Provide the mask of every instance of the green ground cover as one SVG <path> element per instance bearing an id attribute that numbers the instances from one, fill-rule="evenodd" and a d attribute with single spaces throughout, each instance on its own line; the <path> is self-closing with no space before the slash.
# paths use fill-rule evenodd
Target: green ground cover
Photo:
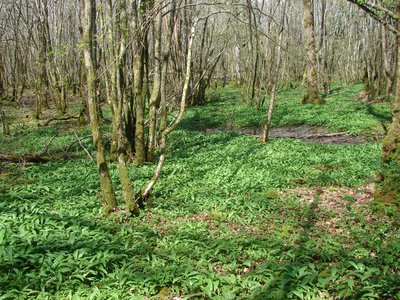
<path id="1" fill-rule="evenodd" d="M 242 127 L 259 125 L 265 112 L 238 103 L 238 89 L 226 88 L 209 92 L 207 105 L 190 109 L 180 127 L 172 135 L 166 164 L 151 201 L 139 217 L 130 219 L 122 211 L 105 218 L 96 195 L 99 185 L 95 164 L 90 161 L 78 145 L 73 145 L 70 159 L 35 165 L 1 165 L 0 200 L 0 299 L 282 299 L 400 299 L 400 248 L 399 213 L 397 208 L 382 207 L 372 199 L 373 181 L 380 167 L 380 142 L 355 145 L 326 145 L 295 140 L 275 139 L 263 146 L 254 138 L 225 131 L 205 132 L 205 128 L 225 127 L 231 125 Z M 326 126 L 332 131 L 371 135 L 381 130 L 381 123 L 390 118 L 387 104 L 364 104 L 352 100 L 362 87 L 343 88 L 338 86 L 328 98 L 325 106 L 299 106 L 302 92 L 299 88 L 279 92 L 274 126 L 309 124 Z M 50 147 L 49 152 L 60 152 L 75 139 L 69 124 L 61 123 L 52 127 L 19 129 L 10 137 L 0 137 L 0 151 L 37 152 L 59 131 L 59 136 Z M 154 165 L 130 168 L 131 177 L 137 190 L 151 177 Z M 82 138 L 90 133 L 87 128 L 82 127 L 75 130 Z M 94 151 L 89 138 L 81 141 L 88 150 Z M 118 183 L 116 166 L 111 164 L 112 178 Z"/>
<path id="2" fill-rule="evenodd" d="M 363 86 L 359 84 L 354 86 L 346 87 L 339 84 L 335 84 L 332 89 L 332 93 L 326 97 L 327 104 L 321 106 L 307 105 L 299 105 L 299 98 L 300 100 L 305 92 L 301 89 L 290 89 L 279 91 L 277 95 L 277 102 L 273 120 L 273 126 L 304 125 L 302 124 L 326 126 L 330 131 L 345 131 L 351 134 L 370 134 L 375 131 L 381 131 L 381 122 L 386 122 L 390 120 L 390 107 L 386 104 L 366 104 L 358 101 L 354 101 L 355 96 L 362 91 Z M 247 106 L 239 101 L 241 91 L 238 87 L 237 89 L 213 90 L 208 93 L 209 100 L 218 100 L 213 105 L 209 105 L 205 108 L 202 107 L 192 110 L 192 114 L 196 114 L 201 121 L 200 126 L 224 126 L 231 125 L 243 127 L 246 126 L 259 126 L 262 122 L 265 116 L 265 109 L 258 110 L 254 107 Z"/>

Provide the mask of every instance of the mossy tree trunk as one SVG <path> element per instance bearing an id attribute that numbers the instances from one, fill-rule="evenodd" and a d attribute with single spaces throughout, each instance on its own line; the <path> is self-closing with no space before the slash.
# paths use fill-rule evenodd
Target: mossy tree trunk
<path id="1" fill-rule="evenodd" d="M 323 98 L 320 97 L 319 92 L 317 70 L 317 59 L 315 42 L 314 23 L 313 9 L 312 4 L 312 0 L 303 0 L 303 4 L 304 6 L 303 10 L 304 18 L 305 38 L 307 55 L 307 64 L 306 68 L 307 76 L 307 81 L 306 92 L 302 100 L 302 104 L 322 104 L 325 102 Z"/>
<path id="2" fill-rule="evenodd" d="M 118 138 L 117 142 L 118 164 L 118 168 L 121 185 L 126 205 L 127 211 L 135 215 L 139 215 L 139 208 L 136 202 L 133 188 L 129 174 L 126 161 L 127 145 L 127 140 L 124 134 L 123 117 L 125 94 L 122 75 L 123 59 L 125 55 L 126 49 L 127 26 L 126 1 L 122 0 L 119 7 L 120 11 L 120 23 L 118 27 L 121 30 L 119 34 L 120 38 L 119 46 L 114 50 L 117 56 L 116 59 L 114 74 L 115 81 L 113 82 L 116 93 L 115 106 L 114 104 L 115 109 L 113 117 L 117 127 L 117 134 Z"/>
<path id="3" fill-rule="evenodd" d="M 104 144 L 100 127 L 97 106 L 96 83 L 96 70 L 94 65 L 92 48 L 93 46 L 93 28 L 95 21 L 95 16 L 93 13 L 94 0 L 81 0 L 84 13 L 84 16 L 82 21 L 83 33 L 83 40 L 82 40 L 84 56 L 84 61 L 87 72 L 87 99 L 89 114 L 94 146 L 96 151 L 96 160 L 98 169 L 100 176 L 100 184 L 103 198 L 101 199 L 106 213 L 109 213 L 117 207 L 117 201 L 104 152 Z"/>
<path id="4" fill-rule="evenodd" d="M 49 96 L 49 86 L 47 70 L 47 63 L 48 59 L 47 54 L 48 50 L 48 41 L 46 33 L 46 18 L 48 14 L 47 9 L 47 1 L 41 1 L 35 0 L 36 23 L 36 27 L 38 38 L 38 48 L 39 46 L 37 65 L 38 63 L 38 81 L 36 85 L 37 91 L 37 96 L 35 116 L 36 119 L 39 119 L 43 108 L 48 108 Z"/>
<path id="5" fill-rule="evenodd" d="M 146 51 L 145 47 L 146 31 L 141 29 L 141 25 L 143 21 L 142 13 L 146 8 L 144 3 L 134 3 L 134 11 L 132 17 L 132 31 L 135 36 L 135 40 L 133 64 L 133 70 L 134 76 L 133 80 L 134 90 L 135 114 L 135 139 L 134 143 L 135 147 L 135 163 L 139 165 L 145 162 L 146 156 L 145 133 L 145 101 L 146 89 L 144 81 L 145 71 L 145 59 Z"/>
<path id="6" fill-rule="evenodd" d="M 144 124 L 145 120 L 144 81 L 143 77 L 144 75 L 144 53 L 143 48 L 136 53 L 134 60 L 134 87 L 135 109 L 135 163 L 138 165 L 142 164 L 145 160 L 146 155 L 145 146 L 145 128 Z"/>
<path id="7" fill-rule="evenodd" d="M 383 142 L 383 149 L 382 147 L 383 156 L 382 181 L 378 187 L 376 193 L 377 199 L 388 204 L 400 203 L 400 37 L 397 37 L 397 49 L 398 53 L 397 57 L 396 98 L 392 104 L 392 115 L 393 113 L 392 123 Z M 400 2 L 397 5 L 397 15 L 400 15 Z M 400 23 L 399 21 L 396 28 L 400 31 Z"/>

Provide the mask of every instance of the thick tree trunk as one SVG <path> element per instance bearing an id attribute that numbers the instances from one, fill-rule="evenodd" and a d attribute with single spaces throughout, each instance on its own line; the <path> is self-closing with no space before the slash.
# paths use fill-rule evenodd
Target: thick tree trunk
<path id="1" fill-rule="evenodd" d="M 307 83 L 306 92 L 301 102 L 304 104 L 312 103 L 311 104 L 324 104 L 324 99 L 319 96 L 319 92 L 317 70 L 317 59 L 315 42 L 314 25 L 314 20 L 312 4 L 312 0 L 303 0 L 304 9 L 303 7 L 304 19 L 305 34 L 307 57 Z"/>
<path id="2" fill-rule="evenodd" d="M 81 0 L 83 5 L 84 12 L 83 27 L 83 42 L 84 60 L 87 71 L 87 100 L 89 112 L 93 141 L 96 152 L 96 160 L 100 177 L 100 184 L 102 192 L 103 201 L 102 202 L 106 213 L 109 213 L 117 207 L 117 201 L 110 175 L 104 152 L 104 144 L 100 128 L 99 119 L 97 108 L 96 83 L 96 74 L 94 64 L 92 51 L 93 41 L 93 26 L 95 19 L 92 8 L 93 8 L 94 0 Z"/>
<path id="3" fill-rule="evenodd" d="M 383 154 L 383 162 L 382 175 L 383 179 L 377 190 L 376 195 L 377 199 L 383 202 L 391 204 L 396 203 L 400 203 L 400 46 L 400 38 L 397 36 L 397 49 L 398 53 L 397 58 L 396 94 L 396 98 L 392 106 L 392 110 L 393 116 L 392 123 L 383 142 L 383 146 L 382 150 Z M 397 14 L 400 15 L 400 2 L 397 6 Z M 400 32 L 400 23 L 398 23 L 397 28 Z"/>

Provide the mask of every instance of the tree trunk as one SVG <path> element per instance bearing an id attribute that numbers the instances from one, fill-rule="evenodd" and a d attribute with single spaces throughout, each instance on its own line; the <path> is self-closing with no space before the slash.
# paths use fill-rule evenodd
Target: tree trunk
<path id="1" fill-rule="evenodd" d="M 47 0 L 41 1 L 36 0 L 36 23 L 39 39 L 39 43 L 38 66 L 40 70 L 38 87 L 37 94 L 37 104 L 35 118 L 39 120 L 43 107 L 48 108 L 49 88 L 48 76 L 47 69 L 47 63 L 48 59 L 47 55 L 48 47 L 48 41 L 46 33 L 46 24 Z"/>
<path id="2" fill-rule="evenodd" d="M 383 156 L 382 181 L 376 192 L 377 199 L 385 203 L 391 204 L 396 203 L 400 203 L 400 46 L 400 37 L 397 37 L 397 49 L 398 53 L 397 58 L 396 98 L 392 106 L 392 112 L 393 116 L 392 123 L 383 142 L 383 146 L 382 150 Z M 397 14 L 400 15 L 400 2 L 397 6 Z M 399 21 L 396 28 L 400 31 L 400 23 Z"/>
<path id="3" fill-rule="evenodd" d="M 134 11 L 132 15 L 132 22 L 131 20 L 133 34 L 135 35 L 135 43 L 133 52 L 133 70 L 134 102 L 135 124 L 134 142 L 135 152 L 135 163 L 138 165 L 142 164 L 145 160 L 146 156 L 145 137 L 145 105 L 146 87 L 144 82 L 145 72 L 145 64 L 146 54 L 145 43 L 147 29 L 142 29 L 143 13 L 146 9 L 145 4 L 140 2 L 134 4 Z"/>
<path id="4" fill-rule="evenodd" d="M 312 4 L 312 0 L 303 0 L 304 9 L 303 7 L 304 19 L 305 34 L 307 57 L 307 81 L 306 92 L 302 100 L 302 104 L 322 104 L 325 102 L 324 99 L 319 96 L 319 92 L 317 70 L 317 59 L 315 42 L 314 25 L 314 20 Z"/>
<path id="5" fill-rule="evenodd" d="M 186 69 L 183 88 L 180 103 L 180 107 L 179 112 L 177 116 L 173 122 L 161 133 L 160 144 L 160 155 L 157 166 L 150 181 L 146 186 L 142 188 L 140 196 L 139 204 L 147 200 L 159 177 L 161 173 L 165 160 L 166 153 L 167 139 L 168 135 L 179 125 L 183 118 L 186 108 L 187 100 L 187 95 L 189 84 L 191 79 L 192 51 L 193 45 L 193 41 L 195 36 L 195 32 L 197 24 L 197 20 L 195 20 L 191 28 L 191 32 L 189 37 L 186 64 L 187 64 Z"/>
<path id="6" fill-rule="evenodd" d="M 0 116 L 3 128 L 3 134 L 8 135 L 10 135 L 10 130 L 9 125 L 7 121 L 6 116 L 4 111 L 1 111 Z"/>
<path id="7" fill-rule="evenodd" d="M 281 22 L 281 27 L 279 32 L 277 58 L 277 63 L 273 81 L 271 96 L 271 98 L 267 115 L 263 128 L 261 138 L 261 142 L 264 143 L 268 142 L 270 127 L 271 129 L 273 111 L 275 106 L 276 95 L 282 59 L 282 40 L 284 28 L 284 24 L 286 11 L 286 0 L 283 4 L 283 16 Z"/>
<path id="8" fill-rule="evenodd" d="M 127 33 L 123 30 L 127 26 L 126 1 L 121 1 L 120 8 L 121 13 L 120 16 L 120 24 L 119 28 L 122 28 L 120 35 L 120 46 L 115 49 L 117 55 L 115 67 L 115 87 L 117 99 L 116 100 L 116 109 L 114 117 L 116 119 L 116 123 L 118 135 L 118 167 L 120 180 L 127 211 L 135 215 L 139 215 L 139 208 L 136 202 L 133 187 L 129 175 L 128 168 L 126 162 L 127 144 L 127 140 L 124 134 L 123 121 L 124 102 L 125 98 L 123 88 L 122 70 L 123 60 L 126 50 L 126 37 Z"/>
<path id="9" fill-rule="evenodd" d="M 142 164 L 145 160 L 145 133 L 144 118 L 145 112 L 144 89 L 144 78 L 143 80 L 144 72 L 144 53 L 143 48 L 136 53 L 134 60 L 134 87 L 135 109 L 135 115 L 136 119 L 135 126 L 135 163 L 138 165 Z"/>
<path id="10" fill-rule="evenodd" d="M 171 46 L 171 41 L 173 37 L 174 27 L 174 17 L 175 19 L 174 9 L 173 9 L 170 17 L 169 24 L 166 36 L 162 41 L 163 42 L 162 47 L 162 56 L 161 75 L 160 98 L 160 117 L 159 136 L 161 137 L 164 131 L 167 127 L 167 76 Z M 175 4 L 173 4 L 173 8 L 175 8 Z"/>
<path id="11" fill-rule="evenodd" d="M 392 99 L 393 93 L 394 95 L 395 85 L 395 72 L 393 72 L 393 70 L 391 62 L 389 56 L 389 50 L 387 37 L 387 33 L 384 26 L 382 25 L 381 24 L 382 36 L 382 47 L 384 66 L 384 73 L 386 81 L 386 96 L 389 100 Z"/>
<path id="12" fill-rule="evenodd" d="M 95 16 L 93 13 L 94 0 L 81 0 L 83 5 L 84 12 L 83 25 L 83 44 L 84 60 L 87 71 L 87 100 L 89 112 L 93 141 L 96 152 L 96 160 L 98 169 L 100 176 L 100 184 L 103 198 L 102 201 L 106 213 L 109 213 L 117 207 L 117 201 L 110 175 L 104 152 L 104 144 L 100 128 L 99 119 L 97 108 L 96 81 L 96 71 L 94 66 L 92 46 L 93 46 L 93 27 L 95 20 Z"/>
<path id="13" fill-rule="evenodd" d="M 147 161 L 152 162 L 154 158 L 154 151 L 156 142 L 157 122 L 157 103 L 160 95 L 161 77 L 161 40 L 162 18 L 162 12 L 160 6 L 159 11 L 154 24 L 154 65 L 155 63 L 153 85 L 152 90 L 149 101 L 149 131 L 148 138 L 147 157 Z M 159 0 L 156 4 L 157 5 L 161 4 Z"/>

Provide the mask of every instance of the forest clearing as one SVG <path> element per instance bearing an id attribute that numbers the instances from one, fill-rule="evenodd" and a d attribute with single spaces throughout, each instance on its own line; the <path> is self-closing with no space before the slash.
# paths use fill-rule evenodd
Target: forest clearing
<path id="1" fill-rule="evenodd" d="M 400 5 L 397 0 L 378 1 L 327 0 L 236 0 L 227 2 L 187 0 L 107 0 L 21 0 L 0 2 L 0 299 L 388 299 L 400 300 Z"/>

